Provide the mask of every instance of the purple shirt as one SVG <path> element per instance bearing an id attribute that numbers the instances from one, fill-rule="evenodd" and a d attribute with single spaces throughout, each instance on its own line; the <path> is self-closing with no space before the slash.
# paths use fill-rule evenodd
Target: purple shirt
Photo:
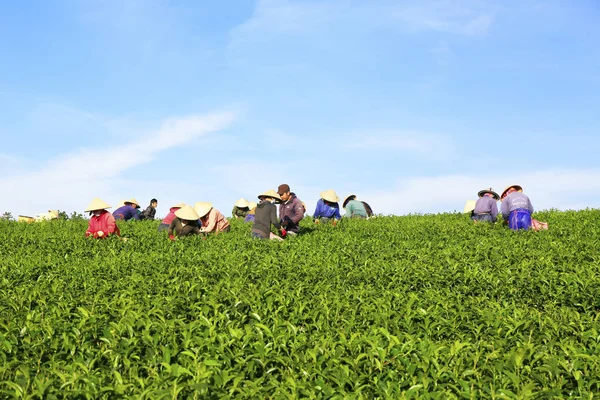
<path id="1" fill-rule="evenodd" d="M 497 216 L 498 212 L 497 205 L 497 201 L 492 197 L 486 196 L 484 195 L 477 200 L 474 211 L 473 210 L 474 214 L 490 214 L 493 220 L 495 220 Z"/>
<path id="2" fill-rule="evenodd" d="M 131 219 L 140 220 L 140 218 L 137 212 L 136 208 L 133 208 L 135 207 L 129 205 L 125 205 L 117 209 L 113 212 L 113 215 L 115 219 L 129 220 Z"/>
<path id="3" fill-rule="evenodd" d="M 529 197 L 524 194 L 520 192 L 512 192 L 504 198 L 502 204 L 501 209 L 504 219 L 508 218 L 509 214 L 513 211 L 517 209 L 528 209 L 532 213 L 535 211 L 530 201 Z"/>
<path id="4" fill-rule="evenodd" d="M 291 198 L 286 202 L 279 204 L 279 217 L 283 225 L 285 225 L 287 230 L 297 233 L 299 229 L 298 223 L 303 219 L 304 215 L 304 208 L 301 201 L 298 199 L 294 193 L 291 193 Z"/>

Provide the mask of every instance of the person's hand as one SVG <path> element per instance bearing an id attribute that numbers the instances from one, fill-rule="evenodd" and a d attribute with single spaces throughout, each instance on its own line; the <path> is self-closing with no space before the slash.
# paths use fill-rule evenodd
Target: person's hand
<path id="1" fill-rule="evenodd" d="M 281 228 L 281 235 L 282 237 L 286 237 L 287 233 L 286 229 L 285 228 Z"/>
<path id="2" fill-rule="evenodd" d="M 98 237 L 102 237 L 104 236 L 104 232 L 102 231 L 98 231 L 97 234 Z"/>
<path id="3" fill-rule="evenodd" d="M 315 219 L 314 222 L 315 224 L 319 224 L 320 222 L 320 220 L 319 219 Z"/>
<path id="4" fill-rule="evenodd" d="M 337 224 L 337 219 L 334 219 L 332 224 L 334 225 L 332 226 L 336 226 Z"/>
<path id="5" fill-rule="evenodd" d="M 170 236 L 169 234 L 169 240 L 174 241 L 176 240 L 175 236 L 171 234 Z"/>

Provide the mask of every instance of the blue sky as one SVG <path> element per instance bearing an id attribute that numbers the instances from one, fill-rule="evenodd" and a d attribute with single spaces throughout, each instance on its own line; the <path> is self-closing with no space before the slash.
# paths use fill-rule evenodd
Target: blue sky
<path id="1" fill-rule="evenodd" d="M 333 188 L 342 197 L 352 192 L 370 203 L 377 213 L 396 214 L 458 210 L 482 188 L 491 186 L 500 191 L 508 184 L 522 184 L 537 209 L 600 207 L 600 167 L 597 154 L 600 148 L 600 3 L 593 0 L 448 1 L 248 0 L 210 2 L 141 0 L 82 1 L 76 0 L 5 2 L 0 7 L 0 138 L 0 211 L 32 215 L 50 208 L 81 211 L 97 195 L 112 204 L 133 195 L 144 205 L 153 197 L 159 198 L 159 215 L 175 202 L 210 201 L 227 214 L 238 197 L 250 198 L 285 181 L 312 210 L 322 190 Z"/>

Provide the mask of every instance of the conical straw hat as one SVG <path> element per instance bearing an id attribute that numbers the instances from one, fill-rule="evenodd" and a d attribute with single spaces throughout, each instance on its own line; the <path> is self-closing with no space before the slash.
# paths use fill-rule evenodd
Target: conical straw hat
<path id="1" fill-rule="evenodd" d="M 130 203 L 135 204 L 135 208 L 140 208 L 139 202 L 134 198 L 132 198 L 129 200 L 124 201 L 127 203 Z"/>
<path id="2" fill-rule="evenodd" d="M 280 196 L 275 190 L 271 189 L 269 189 L 263 193 L 258 195 L 258 198 L 261 199 L 262 197 L 266 197 L 273 198 L 277 200 L 281 201 L 281 197 Z"/>
<path id="3" fill-rule="evenodd" d="M 467 200 L 464 207 L 463 212 L 464 213 L 468 213 L 472 212 L 475 208 L 476 202 L 475 200 Z"/>
<path id="4" fill-rule="evenodd" d="M 57 210 L 48 210 L 48 213 L 51 218 L 58 218 L 59 216 L 59 211 Z"/>
<path id="5" fill-rule="evenodd" d="M 96 210 L 100 210 L 112 208 L 112 207 L 102 200 L 98 198 L 96 198 L 92 200 L 92 201 L 87 207 L 87 208 L 83 211 L 88 212 Z"/>
<path id="6" fill-rule="evenodd" d="M 251 210 L 255 209 L 257 207 L 257 203 L 252 201 L 251 201 L 247 204 L 249 204 L 248 207 Z"/>
<path id="7" fill-rule="evenodd" d="M 198 214 L 192 207 L 188 205 L 184 205 L 184 206 L 179 209 L 179 210 L 175 211 L 175 214 L 178 218 L 188 220 L 197 220 L 200 218 Z"/>
<path id="8" fill-rule="evenodd" d="M 502 199 L 507 196 L 506 192 L 511 188 L 515 188 L 518 192 L 523 192 L 523 188 L 519 185 L 509 185 L 511 186 L 507 186 L 503 191 L 500 197 Z"/>
<path id="9" fill-rule="evenodd" d="M 212 208 L 212 203 L 208 202 L 198 202 L 194 204 L 194 209 L 200 218 L 201 218 L 208 214 Z"/>
<path id="10" fill-rule="evenodd" d="M 240 199 L 236 201 L 235 206 L 239 208 L 247 208 L 249 205 L 248 201 L 243 198 L 240 198 Z"/>
<path id="11" fill-rule="evenodd" d="M 186 204 L 182 202 L 179 203 L 174 205 L 169 208 L 181 208 L 185 206 Z"/>
<path id="12" fill-rule="evenodd" d="M 478 197 L 482 197 L 487 193 L 492 194 L 493 198 L 497 200 L 499 200 L 500 196 L 494 191 L 493 192 L 492 188 L 488 188 L 490 189 L 485 189 L 478 192 Z"/>
<path id="13" fill-rule="evenodd" d="M 343 207 L 345 208 L 347 204 L 350 200 L 355 199 L 356 201 L 356 195 L 354 194 L 350 194 L 344 199 L 343 203 Z"/>
<path id="14" fill-rule="evenodd" d="M 123 206 L 125 206 L 125 202 L 128 200 L 120 200 L 118 204 L 117 208 L 119 208 Z"/>
<path id="15" fill-rule="evenodd" d="M 325 200 L 329 202 L 335 203 L 339 202 L 340 199 L 339 198 L 333 189 L 330 189 L 320 193 L 320 197 Z"/>

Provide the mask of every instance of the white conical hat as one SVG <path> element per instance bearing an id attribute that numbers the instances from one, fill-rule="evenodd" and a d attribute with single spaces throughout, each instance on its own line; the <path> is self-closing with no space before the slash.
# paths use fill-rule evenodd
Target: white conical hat
<path id="1" fill-rule="evenodd" d="M 325 200 L 333 203 L 337 203 L 340 200 L 338 196 L 333 189 L 330 189 L 320 193 L 320 197 Z"/>
<path id="2" fill-rule="evenodd" d="M 50 217 L 55 219 L 59 217 L 59 211 L 57 210 L 48 210 L 48 214 Z"/>
<path id="3" fill-rule="evenodd" d="M 102 200 L 98 198 L 96 198 L 92 200 L 92 201 L 87 207 L 84 211 L 87 212 L 97 210 L 107 209 L 112 208 L 112 207 Z"/>
<path id="4" fill-rule="evenodd" d="M 255 209 L 257 207 L 257 203 L 252 201 L 251 201 L 247 204 L 249 204 L 248 207 L 251 210 Z"/>
<path id="5" fill-rule="evenodd" d="M 261 199 L 261 197 L 268 197 L 276 199 L 281 201 L 281 197 L 280 196 L 275 190 L 271 189 L 270 189 L 259 195 L 258 194 L 258 198 Z"/>
<path id="6" fill-rule="evenodd" d="M 247 208 L 249 205 L 248 201 L 243 198 L 240 198 L 240 199 L 236 201 L 235 206 L 239 208 Z"/>
<path id="7" fill-rule="evenodd" d="M 182 206 L 179 210 L 175 211 L 175 214 L 178 218 L 188 220 L 197 220 L 200 218 L 196 211 L 191 207 L 191 206 L 187 205 Z"/>
<path id="8" fill-rule="evenodd" d="M 131 200 L 125 200 L 126 203 L 130 203 L 135 204 L 135 208 L 140 208 L 139 202 L 134 198 L 129 199 Z"/>
<path id="9" fill-rule="evenodd" d="M 209 213 L 212 208 L 212 203 L 208 202 L 196 202 L 194 206 L 194 209 L 200 218 L 204 217 L 205 215 Z"/>
<path id="10" fill-rule="evenodd" d="M 467 200 L 464 207 L 463 212 L 464 213 L 468 213 L 472 212 L 475 208 L 476 202 L 475 200 Z"/>

